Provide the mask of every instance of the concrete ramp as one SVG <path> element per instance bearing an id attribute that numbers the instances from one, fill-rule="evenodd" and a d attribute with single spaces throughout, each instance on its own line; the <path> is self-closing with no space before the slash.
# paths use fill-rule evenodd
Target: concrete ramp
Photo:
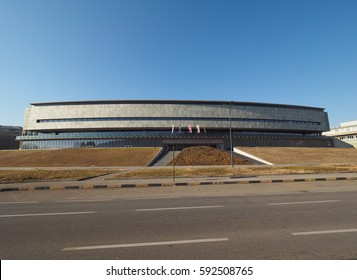
<path id="1" fill-rule="evenodd" d="M 163 151 L 162 153 L 152 165 L 149 166 L 167 166 L 169 162 L 173 159 L 173 151 Z M 181 152 L 179 151 L 175 151 L 175 157 Z"/>
<path id="2" fill-rule="evenodd" d="M 274 164 L 263 159 L 246 152 L 243 151 L 237 148 L 234 148 L 234 154 L 235 152 L 238 156 L 248 160 L 249 161 L 257 164 L 264 165 L 274 165 Z"/>
<path id="3" fill-rule="evenodd" d="M 253 155 L 257 158 L 276 165 L 285 164 L 332 164 L 336 163 L 340 164 L 343 163 L 350 164 L 352 163 L 357 164 L 357 149 L 351 148 L 325 148 L 303 147 L 239 147 L 233 149 L 236 151 L 241 151 L 249 155 Z M 260 164 L 264 164 L 263 162 Z"/>

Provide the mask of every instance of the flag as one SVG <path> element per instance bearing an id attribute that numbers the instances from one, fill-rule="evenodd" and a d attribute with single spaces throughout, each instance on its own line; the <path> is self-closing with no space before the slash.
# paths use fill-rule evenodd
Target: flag
<path id="1" fill-rule="evenodd" d="M 172 125 L 172 134 L 174 131 L 174 125 Z"/>
<path id="2" fill-rule="evenodd" d="M 196 125 L 197 131 L 197 133 L 200 133 L 200 129 L 199 125 Z"/>
<path id="3" fill-rule="evenodd" d="M 189 133 L 192 133 L 192 125 L 188 125 L 188 127 L 187 125 Z"/>

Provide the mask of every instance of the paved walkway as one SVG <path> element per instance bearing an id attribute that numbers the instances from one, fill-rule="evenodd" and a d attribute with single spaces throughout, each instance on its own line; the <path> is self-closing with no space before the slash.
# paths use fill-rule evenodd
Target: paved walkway
<path id="1" fill-rule="evenodd" d="M 247 184 L 270 183 L 297 182 L 318 181 L 357 180 L 357 173 L 330 173 L 326 174 L 309 174 L 287 175 L 270 175 L 249 177 L 239 176 L 209 177 L 179 177 L 175 178 L 171 177 L 161 178 L 139 179 L 108 180 L 113 174 L 80 181 L 51 181 L 24 183 L 0 184 L 0 192 L 9 191 L 51 190 L 70 189 L 91 189 L 114 188 L 150 187 L 183 186 L 206 185 L 233 184 Z"/>

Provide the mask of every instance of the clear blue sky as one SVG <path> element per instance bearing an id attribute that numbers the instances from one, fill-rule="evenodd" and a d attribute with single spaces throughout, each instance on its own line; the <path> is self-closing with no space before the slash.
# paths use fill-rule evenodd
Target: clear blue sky
<path id="1" fill-rule="evenodd" d="M 32 102 L 113 99 L 165 99 L 226 100 L 277 103 L 323 107 L 328 112 L 331 126 L 337 125 L 341 122 L 357 119 L 357 0 L 145 0 L 0 0 L 0 125 L 23 125 L 24 110 Z"/>

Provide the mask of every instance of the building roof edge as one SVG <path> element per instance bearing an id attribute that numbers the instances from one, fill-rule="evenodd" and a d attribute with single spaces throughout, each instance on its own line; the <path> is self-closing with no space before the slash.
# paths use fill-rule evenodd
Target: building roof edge
<path id="1" fill-rule="evenodd" d="M 105 104 L 156 104 L 180 104 L 215 105 L 243 105 L 247 106 L 268 107 L 274 107 L 295 108 L 306 109 L 325 110 L 325 108 L 316 107 L 299 105 L 280 104 L 255 102 L 227 101 L 202 100 L 201 100 L 85 100 L 81 101 L 68 101 L 46 102 L 36 102 L 29 104 L 33 106 L 70 105 L 82 105 Z"/>

